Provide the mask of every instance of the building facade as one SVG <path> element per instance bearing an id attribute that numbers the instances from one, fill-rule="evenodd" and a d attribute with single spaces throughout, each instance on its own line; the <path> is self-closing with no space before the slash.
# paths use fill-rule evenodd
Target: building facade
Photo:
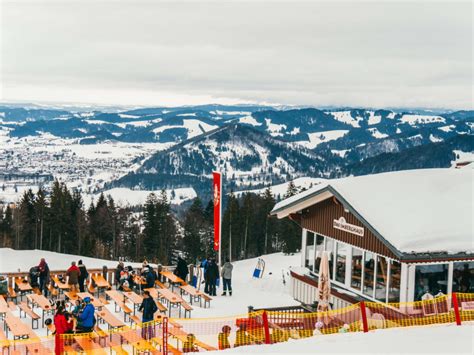
<path id="1" fill-rule="evenodd" d="M 424 171 L 399 172 L 336 180 L 285 200 L 275 206 L 273 213 L 280 218 L 291 218 L 302 227 L 301 250 L 301 269 L 292 273 L 293 296 L 302 303 L 311 304 L 317 301 L 317 285 L 321 256 L 324 251 L 329 253 L 333 308 L 338 308 L 364 300 L 387 303 L 419 301 L 426 293 L 433 296 L 455 292 L 474 292 L 474 237 L 472 233 L 472 169 L 433 169 Z M 440 191 L 451 183 L 457 185 L 447 193 Z M 449 232 L 449 224 L 452 224 L 453 235 L 441 235 Z M 413 187 L 406 189 L 407 184 Z M 457 213 L 452 210 L 461 209 Z"/>

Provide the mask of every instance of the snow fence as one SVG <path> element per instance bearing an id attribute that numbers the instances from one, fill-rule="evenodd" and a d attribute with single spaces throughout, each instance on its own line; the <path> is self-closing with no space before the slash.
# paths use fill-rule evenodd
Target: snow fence
<path id="1" fill-rule="evenodd" d="M 66 354 L 89 353 L 105 354 L 109 353 L 124 354 L 134 353 L 165 354 L 179 354 L 184 352 L 209 351 L 249 345 L 278 343 L 290 340 L 346 332 L 365 332 L 388 328 L 453 323 L 461 325 L 463 321 L 474 321 L 474 294 L 462 293 L 454 293 L 450 295 L 441 295 L 430 300 L 407 303 L 392 303 L 386 304 L 371 302 L 362 302 L 345 308 L 312 313 L 273 311 L 259 311 L 228 317 L 187 319 L 162 317 L 152 322 L 133 325 L 116 329 L 104 330 L 106 324 L 98 324 L 95 332 L 86 334 L 72 334 L 39 338 L 32 334 L 28 340 L 12 340 L 4 339 L 0 341 L 2 352 L 13 354 L 49 354 L 54 352 L 56 346 L 60 353 Z"/>

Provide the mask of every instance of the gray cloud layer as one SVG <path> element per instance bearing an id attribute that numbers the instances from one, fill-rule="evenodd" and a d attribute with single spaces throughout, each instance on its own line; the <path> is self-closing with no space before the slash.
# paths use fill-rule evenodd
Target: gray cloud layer
<path id="1" fill-rule="evenodd" d="M 2 100 L 36 100 L 125 104 L 189 104 L 203 102 L 249 101 L 304 105 L 338 105 L 472 108 L 472 4 L 468 2 L 431 2 L 421 1 L 399 2 L 289 2 L 234 2 L 90 1 L 16 1 L 2 3 Z"/>

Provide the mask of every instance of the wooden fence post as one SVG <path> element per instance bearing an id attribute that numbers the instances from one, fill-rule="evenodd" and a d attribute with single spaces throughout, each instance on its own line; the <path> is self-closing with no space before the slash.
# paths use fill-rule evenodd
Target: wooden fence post
<path id="1" fill-rule="evenodd" d="M 162 353 L 164 354 L 168 354 L 168 317 L 163 317 L 163 322 L 162 327 L 163 331 L 162 344 Z"/>
<path id="2" fill-rule="evenodd" d="M 265 340 L 265 344 L 271 344 L 271 340 L 270 335 L 268 317 L 266 311 L 263 311 L 262 317 L 263 321 L 264 330 Z"/>
<path id="3" fill-rule="evenodd" d="M 365 333 L 368 332 L 368 324 L 366 312 L 366 306 L 364 301 L 361 301 L 360 304 L 361 315 L 362 315 L 363 330 Z"/>
<path id="4" fill-rule="evenodd" d="M 456 322 L 456 323 L 459 327 L 461 324 L 461 319 L 459 310 L 459 306 L 456 292 L 453 292 L 452 295 L 452 299 L 455 316 Z"/>

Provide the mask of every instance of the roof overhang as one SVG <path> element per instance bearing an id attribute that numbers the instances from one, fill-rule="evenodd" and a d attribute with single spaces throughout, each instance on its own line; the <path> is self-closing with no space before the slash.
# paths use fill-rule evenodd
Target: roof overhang
<path id="1" fill-rule="evenodd" d="M 325 187 L 299 199 L 294 201 L 291 203 L 278 209 L 271 211 L 271 215 L 275 215 L 280 219 L 287 217 L 292 214 L 295 214 L 307 208 L 334 196 L 332 190 L 329 185 Z"/>

